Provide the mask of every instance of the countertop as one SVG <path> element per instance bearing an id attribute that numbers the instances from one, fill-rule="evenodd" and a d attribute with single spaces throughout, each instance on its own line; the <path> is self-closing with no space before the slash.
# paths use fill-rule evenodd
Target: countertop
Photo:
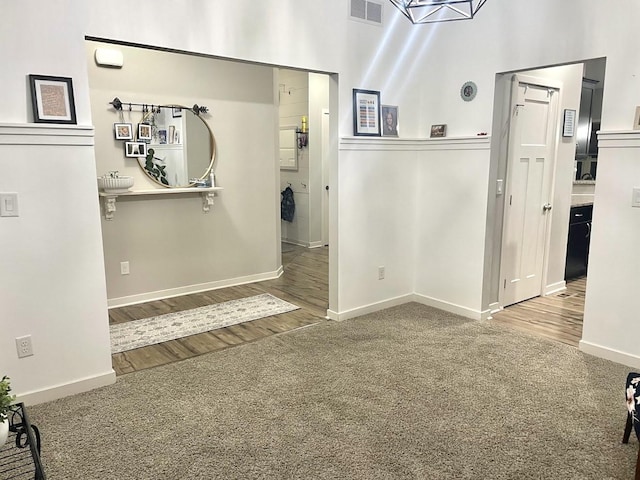
<path id="1" fill-rule="evenodd" d="M 593 205 L 593 202 L 583 202 L 581 203 L 576 203 L 571 205 L 571 208 L 578 207 L 582 207 L 586 206 Z"/>

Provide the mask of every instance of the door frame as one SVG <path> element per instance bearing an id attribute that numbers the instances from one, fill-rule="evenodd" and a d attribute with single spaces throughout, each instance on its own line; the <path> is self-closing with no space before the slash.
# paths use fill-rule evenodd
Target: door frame
<path id="1" fill-rule="evenodd" d="M 329 233 L 330 229 L 329 214 L 329 166 L 330 144 L 330 111 L 326 108 L 322 110 L 321 138 L 322 158 L 322 190 L 321 213 L 322 217 L 321 224 L 321 239 L 324 247 L 329 245 Z"/>
<path id="2" fill-rule="evenodd" d="M 553 145 L 551 149 L 551 166 L 549 192 L 550 201 L 554 199 L 556 177 L 558 150 L 560 139 L 560 111 L 562 104 L 563 83 L 558 80 L 538 77 L 517 73 L 511 74 L 508 109 L 508 125 L 507 134 L 504 139 L 506 154 L 504 188 L 504 193 L 502 201 L 502 229 L 500 237 L 500 263 L 499 274 L 497 280 L 498 286 L 497 310 L 505 307 L 503 282 L 505 278 L 504 246 L 506 233 L 508 225 L 507 193 L 512 190 L 512 172 L 509 167 L 512 153 L 511 131 L 512 125 L 512 118 L 514 110 L 517 106 L 517 98 L 516 91 L 520 83 L 528 84 L 557 90 L 557 102 L 555 116 L 555 133 L 553 139 Z M 545 226 L 542 264 L 541 283 L 539 296 L 545 296 L 548 274 L 550 244 L 551 238 L 551 227 L 553 216 L 553 208 L 546 217 Z"/>

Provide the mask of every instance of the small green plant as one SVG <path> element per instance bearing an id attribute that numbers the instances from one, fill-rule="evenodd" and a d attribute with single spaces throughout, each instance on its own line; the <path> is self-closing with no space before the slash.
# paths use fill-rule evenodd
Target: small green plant
<path id="1" fill-rule="evenodd" d="M 10 409 L 11 404 L 15 400 L 15 396 L 10 394 L 11 390 L 9 377 L 3 376 L 0 382 L 0 423 L 5 421 L 7 419 L 7 415 Z"/>
<path id="2" fill-rule="evenodd" d="M 166 166 L 156 162 L 155 160 L 163 161 L 155 157 L 154 158 L 155 149 L 149 148 L 145 160 L 145 169 L 148 173 L 150 175 L 163 184 L 168 186 L 169 184 L 166 178 L 166 174 L 165 170 Z"/>

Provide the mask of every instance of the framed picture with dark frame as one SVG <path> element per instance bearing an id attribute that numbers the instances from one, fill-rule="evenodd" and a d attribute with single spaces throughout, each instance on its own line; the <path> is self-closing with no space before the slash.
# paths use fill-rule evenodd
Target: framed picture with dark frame
<path id="1" fill-rule="evenodd" d="M 182 108 L 180 107 L 172 107 L 172 116 L 173 118 L 177 118 L 182 117 Z"/>
<path id="2" fill-rule="evenodd" d="M 147 153 L 147 143 L 143 142 L 125 142 L 125 157 L 133 157 L 137 158 L 142 157 L 146 157 Z"/>
<path id="3" fill-rule="evenodd" d="M 430 137 L 434 138 L 441 137 L 445 137 L 446 135 L 446 129 L 447 125 L 445 124 L 436 124 L 431 126 L 431 128 Z"/>
<path id="4" fill-rule="evenodd" d="M 381 136 L 380 115 L 380 92 L 371 90 L 353 89 L 353 110 L 354 136 Z"/>
<path id="5" fill-rule="evenodd" d="M 139 123 L 138 126 L 138 141 L 150 141 L 152 138 L 152 129 L 150 124 L 146 123 Z"/>
<path id="6" fill-rule="evenodd" d="M 133 139 L 132 127 L 132 123 L 115 123 L 114 128 L 115 140 L 129 140 Z"/>
<path id="7" fill-rule="evenodd" d="M 387 136 L 398 137 L 398 106 L 383 105 L 381 106 L 382 118 L 381 122 L 382 128 L 382 136 Z"/>
<path id="8" fill-rule="evenodd" d="M 72 79 L 67 77 L 61 77 L 29 74 L 29 78 L 34 119 L 34 123 L 76 124 L 76 115 L 73 91 Z"/>

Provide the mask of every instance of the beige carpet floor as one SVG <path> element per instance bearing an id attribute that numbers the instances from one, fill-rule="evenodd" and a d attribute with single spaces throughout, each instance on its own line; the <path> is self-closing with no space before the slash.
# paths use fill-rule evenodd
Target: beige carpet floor
<path id="1" fill-rule="evenodd" d="M 32 421 L 40 427 L 43 438 L 42 456 L 49 479 L 439 479 L 631 479 L 638 447 L 635 437 L 629 445 L 620 444 L 626 415 L 623 390 L 628 367 L 588 356 L 571 347 L 523 334 L 487 322 L 473 321 L 414 303 L 342 322 L 330 322 L 158 368 L 119 377 L 115 385 L 30 408 Z"/>

